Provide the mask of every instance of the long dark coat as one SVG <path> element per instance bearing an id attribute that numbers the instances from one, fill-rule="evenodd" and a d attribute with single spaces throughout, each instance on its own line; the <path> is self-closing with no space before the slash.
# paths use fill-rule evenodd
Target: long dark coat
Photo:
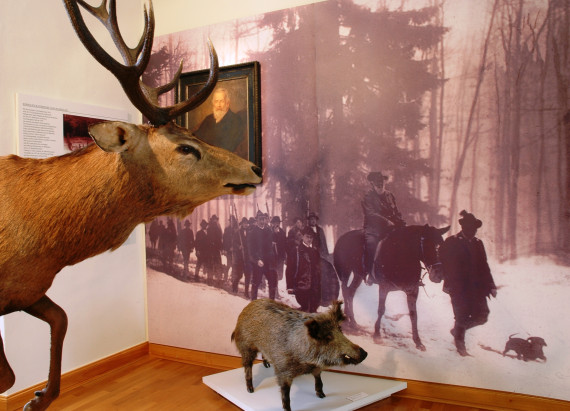
<path id="1" fill-rule="evenodd" d="M 255 225 L 252 229 L 248 236 L 248 248 L 250 260 L 254 267 L 257 266 L 257 261 L 260 260 L 264 262 L 264 268 L 269 269 L 276 269 L 276 257 L 273 245 L 273 233 L 269 225 L 262 229 L 259 226 Z"/>
<path id="2" fill-rule="evenodd" d="M 365 195 L 361 203 L 364 215 L 364 220 L 363 227 L 366 232 L 377 235 L 381 237 L 384 235 L 388 224 L 387 219 L 395 225 L 403 225 L 403 221 L 402 216 L 397 207 L 394 195 L 388 191 L 384 191 L 381 195 L 371 188 Z"/>
<path id="3" fill-rule="evenodd" d="M 315 294 L 318 294 L 320 299 L 321 286 L 320 257 L 318 251 L 312 247 L 308 247 L 303 243 L 301 242 L 298 247 L 298 265 L 295 278 L 295 289 L 299 290 L 310 291 Z"/>
<path id="4" fill-rule="evenodd" d="M 195 245 L 194 236 L 192 229 L 184 227 L 181 231 L 178 238 L 178 247 L 181 252 L 185 256 L 189 255 L 193 250 Z"/>
<path id="5" fill-rule="evenodd" d="M 273 242 L 276 255 L 277 262 L 284 262 L 286 257 L 287 240 L 286 235 L 283 229 L 279 227 L 275 229 L 272 228 L 273 234 Z"/>
<path id="6" fill-rule="evenodd" d="M 324 257 L 328 256 L 329 254 L 326 238 L 324 231 L 321 226 L 316 225 L 315 227 L 311 227 L 315 233 L 315 236 L 313 242 L 313 247 L 318 250 L 319 254 Z"/>
<path id="7" fill-rule="evenodd" d="M 206 232 L 203 228 L 196 233 L 196 238 L 195 245 L 197 257 L 202 259 L 203 262 L 207 259 L 208 249 L 208 241 Z"/>
<path id="8" fill-rule="evenodd" d="M 232 152 L 235 152 L 241 142 L 245 139 L 246 133 L 245 125 L 240 115 L 229 110 L 221 121 L 217 123 L 212 113 L 208 115 L 203 121 L 198 129 L 193 133 L 203 141 L 215 146 L 220 147 Z"/>
<path id="9" fill-rule="evenodd" d="M 233 231 L 232 240 L 232 256 L 234 264 L 238 262 L 242 264 L 249 263 L 248 241 L 248 237 L 250 233 L 248 229 L 241 228 Z"/>
<path id="10" fill-rule="evenodd" d="M 496 288 L 487 259 L 485 249 L 482 241 L 474 236 L 470 241 L 461 233 L 460 233 L 447 238 L 440 248 L 439 253 L 443 269 L 444 282 L 443 287 L 444 291 L 452 295 L 459 294 L 466 298 L 486 298 L 491 294 L 491 290 Z"/>

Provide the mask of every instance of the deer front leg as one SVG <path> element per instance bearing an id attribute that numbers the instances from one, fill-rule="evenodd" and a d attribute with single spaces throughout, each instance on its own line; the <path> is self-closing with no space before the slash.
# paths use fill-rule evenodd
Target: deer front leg
<path id="1" fill-rule="evenodd" d="M 15 377 L 14 373 L 9 364 L 5 355 L 5 353 L 2 338 L 0 334 L 0 392 L 4 392 L 13 386 L 15 381 Z"/>
<path id="2" fill-rule="evenodd" d="M 50 365 L 48 379 L 46 387 L 42 390 L 35 393 L 36 397 L 25 405 L 24 411 L 41 411 L 46 410 L 51 403 L 58 397 L 60 390 L 62 350 L 67 327 L 67 316 L 63 309 L 56 304 L 46 296 L 45 296 L 23 311 L 41 320 L 46 322 L 50 325 L 51 333 Z"/>

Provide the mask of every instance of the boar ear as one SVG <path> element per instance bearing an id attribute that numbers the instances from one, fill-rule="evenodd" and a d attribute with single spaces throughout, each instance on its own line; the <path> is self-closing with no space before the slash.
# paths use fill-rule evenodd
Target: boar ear
<path id="1" fill-rule="evenodd" d="M 339 300 L 334 300 L 330 311 L 334 318 L 337 322 L 341 322 L 345 320 L 346 318 L 342 310 L 342 306 L 343 302 Z"/>
<path id="2" fill-rule="evenodd" d="M 319 323 L 315 319 L 311 319 L 306 321 L 305 321 L 304 325 L 307 327 L 309 335 L 313 338 L 313 339 L 318 340 L 322 339 L 321 332 L 321 327 Z"/>

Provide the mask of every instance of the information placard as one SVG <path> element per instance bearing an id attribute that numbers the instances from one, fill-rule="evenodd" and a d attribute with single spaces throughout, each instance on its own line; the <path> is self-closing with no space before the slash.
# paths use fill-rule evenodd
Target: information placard
<path id="1" fill-rule="evenodd" d="M 114 120 L 129 121 L 128 112 L 121 110 L 83 104 L 23 94 L 17 94 L 17 102 L 19 133 L 17 152 L 21 157 L 36 158 L 44 158 L 64 154 L 92 142 L 87 131 L 89 125 L 97 122 Z"/>

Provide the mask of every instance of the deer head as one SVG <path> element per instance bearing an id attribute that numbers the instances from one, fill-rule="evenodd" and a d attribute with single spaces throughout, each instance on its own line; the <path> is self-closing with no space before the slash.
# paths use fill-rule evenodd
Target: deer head
<path id="1" fill-rule="evenodd" d="M 115 0 L 109 0 L 109 8 L 106 0 L 102 0 L 98 7 L 91 6 L 82 0 L 64 0 L 71 22 L 80 40 L 97 61 L 110 71 L 118 80 L 129 99 L 154 126 L 146 129 L 146 138 L 140 132 L 141 128 L 115 123 L 106 126 L 92 127 L 90 133 L 99 147 L 106 151 L 123 152 L 134 151 L 136 147 L 151 134 L 163 143 L 151 144 L 147 146 L 155 153 L 157 158 L 169 157 L 173 152 L 183 156 L 191 155 L 196 158 L 196 166 L 192 168 L 196 175 L 208 176 L 208 182 L 212 182 L 217 173 L 221 181 L 216 184 L 203 185 L 199 197 L 206 201 L 222 194 L 249 194 L 261 180 L 261 172 L 260 168 L 221 149 L 207 145 L 200 141 L 185 129 L 175 125 L 172 120 L 200 105 L 209 95 L 217 82 L 218 74 L 218 59 L 214 48 L 209 40 L 210 70 L 208 80 L 200 90 L 186 100 L 170 106 L 162 107 L 158 104 L 158 97 L 176 86 L 183 67 L 182 61 L 173 79 L 165 85 L 150 87 L 140 79 L 150 59 L 154 33 L 154 14 L 151 0 L 144 10 L 145 24 L 143 33 L 136 47 L 132 48 L 127 46 L 118 28 Z M 123 59 L 124 64 L 117 61 L 100 46 L 89 31 L 80 12 L 79 5 L 93 15 L 106 27 Z M 124 140 L 127 135 L 129 141 Z"/>

